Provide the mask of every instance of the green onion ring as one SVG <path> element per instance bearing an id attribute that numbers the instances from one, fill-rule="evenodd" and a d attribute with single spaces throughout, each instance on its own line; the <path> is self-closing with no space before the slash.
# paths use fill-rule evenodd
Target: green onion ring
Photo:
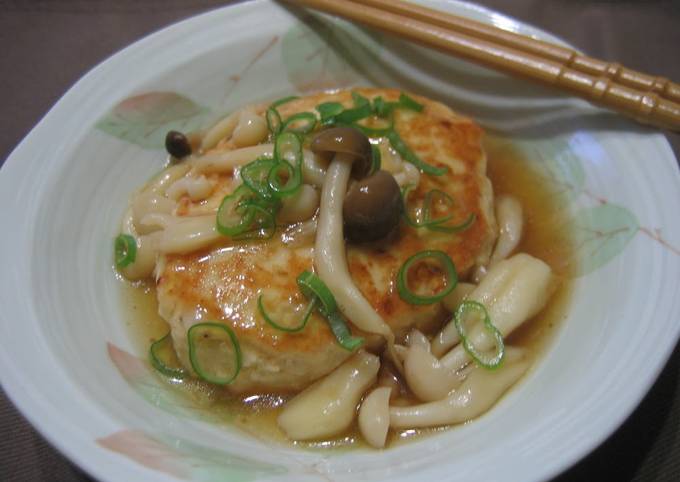
<path id="1" fill-rule="evenodd" d="M 123 268 L 134 262 L 136 258 L 137 248 L 137 244 L 135 238 L 128 234 L 121 234 L 115 238 L 114 246 L 115 258 L 115 263 L 117 268 Z"/>
<path id="2" fill-rule="evenodd" d="M 372 110 L 370 104 L 367 103 L 359 107 L 354 108 L 345 110 L 339 114 L 334 117 L 336 123 L 340 124 L 344 124 L 351 125 L 358 121 L 368 117 L 372 115 Z"/>
<path id="3" fill-rule="evenodd" d="M 405 93 L 401 92 L 399 98 L 398 107 L 420 112 L 424 109 L 424 106 L 416 101 Z"/>
<path id="4" fill-rule="evenodd" d="M 290 196 L 296 193 L 300 188 L 302 184 L 302 177 L 300 169 L 291 165 L 287 160 L 281 160 L 272 166 L 269 172 L 267 180 L 269 188 L 280 197 Z M 288 179 L 282 186 L 279 176 L 281 169 L 285 169 L 288 175 Z"/>
<path id="5" fill-rule="evenodd" d="M 431 219 L 431 212 L 433 208 L 433 200 L 434 196 L 439 195 L 452 207 L 454 203 L 453 198 L 447 193 L 438 189 L 432 189 L 426 193 L 424 202 L 423 213 L 423 220 L 424 224 L 437 225 L 445 222 L 451 219 L 454 215 L 450 214 L 439 218 Z"/>
<path id="6" fill-rule="evenodd" d="M 235 334 L 231 328 L 223 324 L 212 322 L 205 322 L 193 325 L 189 330 L 187 334 L 189 351 L 189 358 L 193 369 L 200 378 L 211 383 L 219 385 L 227 385 L 233 382 L 240 372 L 242 365 L 242 355 L 239 342 Z M 203 365 L 200 359 L 201 351 L 204 351 L 208 347 L 200 348 L 199 341 L 203 340 L 205 344 L 210 337 L 216 338 L 221 344 L 228 339 L 233 348 L 235 369 L 233 375 L 222 375 L 215 370 L 211 372 L 207 367 Z"/>
<path id="7" fill-rule="evenodd" d="M 422 208 L 423 216 L 423 220 L 419 221 L 415 220 L 408 215 L 408 198 L 409 192 L 413 189 L 413 185 L 406 185 L 402 190 L 402 194 L 403 208 L 402 212 L 407 224 L 415 228 L 425 228 L 430 229 L 434 226 L 445 222 L 452 218 L 452 215 L 447 216 L 433 220 L 430 219 L 430 214 L 432 199 L 431 191 L 438 191 L 448 197 L 452 203 L 452 198 L 447 194 L 439 190 L 432 190 L 426 193 Z"/>
<path id="8" fill-rule="evenodd" d="M 343 104 L 336 102 L 325 102 L 316 106 L 316 109 L 319 113 L 322 125 L 328 124 L 333 122 L 335 116 L 341 113 L 344 109 Z"/>
<path id="9" fill-rule="evenodd" d="M 386 102 L 381 95 L 373 99 L 373 110 L 376 115 L 383 118 L 390 116 L 394 108 L 398 106 L 398 103 L 394 102 Z"/>
<path id="10" fill-rule="evenodd" d="M 376 138 L 385 137 L 388 133 L 392 131 L 393 127 L 392 124 L 384 128 L 368 127 L 358 123 L 355 123 L 351 126 L 356 128 L 362 132 L 368 137 L 372 138 Z"/>
<path id="11" fill-rule="evenodd" d="M 294 96 L 287 96 L 279 99 L 273 102 L 270 106 L 270 108 L 275 108 L 279 106 L 299 98 L 299 96 L 296 96 L 292 95 Z"/>
<path id="12" fill-rule="evenodd" d="M 353 337 L 342 315 L 338 310 L 337 302 L 331 292 L 322 280 L 312 273 L 308 271 L 303 271 L 297 278 L 297 283 L 300 290 L 308 299 L 317 301 L 321 303 L 319 310 L 327 320 L 331 329 L 339 344 L 346 350 L 352 351 L 365 342 L 362 337 Z"/>
<path id="13" fill-rule="evenodd" d="M 438 189 L 434 189 L 426 193 L 423 205 L 423 221 L 414 220 L 409 214 L 408 203 L 408 197 L 409 193 L 414 187 L 410 185 L 406 185 L 402 190 L 402 200 L 403 204 L 402 215 L 407 224 L 415 228 L 425 228 L 432 231 L 450 233 L 454 233 L 462 231 L 470 227 L 476 219 L 476 215 L 472 213 L 462 222 L 456 225 L 443 225 L 454 216 L 450 215 L 434 219 L 430 219 L 430 214 L 432 202 L 432 198 L 434 194 L 441 194 L 453 204 L 453 199 L 446 193 Z"/>
<path id="14" fill-rule="evenodd" d="M 305 135 L 314 130 L 317 120 L 316 116 L 311 112 L 300 112 L 288 117 L 282 126 L 282 131 L 294 132 L 295 133 Z M 291 127 L 298 122 L 303 122 L 302 126 L 296 127 Z"/>
<path id="15" fill-rule="evenodd" d="M 392 146 L 400 155 L 403 159 L 412 164 L 425 173 L 437 176 L 443 175 L 448 171 L 447 167 L 438 167 L 428 164 L 419 158 L 406 144 L 395 130 L 390 131 L 386 136 Z"/>
<path id="16" fill-rule="evenodd" d="M 273 238 L 276 228 L 275 216 L 271 209 L 270 205 L 263 206 L 262 203 L 255 200 L 245 201 L 242 203 L 246 213 L 244 217 L 250 220 L 250 222 L 246 229 L 233 236 L 233 239 L 240 240 L 249 240 L 253 239 L 266 240 Z"/>
<path id="17" fill-rule="evenodd" d="M 366 105 L 370 105 L 370 101 L 365 97 L 361 94 L 355 91 L 354 90 L 351 94 L 355 107 L 362 107 Z"/>
<path id="18" fill-rule="evenodd" d="M 379 117 L 374 117 L 374 121 L 375 120 L 382 122 L 382 127 L 377 127 L 374 125 L 368 126 L 363 124 L 358 121 L 352 124 L 352 126 L 362 131 L 366 136 L 376 138 L 385 136 L 394 129 L 394 122 L 392 118 L 387 119 Z M 375 122 L 371 123 L 375 125 Z"/>
<path id="19" fill-rule="evenodd" d="M 274 149 L 273 153 L 275 162 L 285 160 L 295 167 L 301 166 L 302 158 L 302 148 L 300 138 L 295 133 L 288 131 L 290 132 L 283 132 L 276 137 L 274 144 Z"/>
<path id="20" fill-rule="evenodd" d="M 278 330 L 290 333 L 294 333 L 302 331 L 305 327 L 313 311 L 317 308 L 318 302 L 318 298 L 314 297 L 309 303 L 306 309 L 305 309 L 301 323 L 295 327 L 287 327 L 279 324 L 272 320 L 266 311 L 262 302 L 263 294 L 258 297 L 258 308 L 264 320 L 270 325 Z"/>
<path id="21" fill-rule="evenodd" d="M 279 113 L 273 106 L 267 109 L 265 116 L 267 125 L 269 130 L 273 135 L 277 135 L 281 131 L 282 121 Z"/>
<path id="22" fill-rule="evenodd" d="M 410 110 L 418 112 L 422 112 L 424 106 L 416 101 L 405 93 L 401 92 L 397 102 L 391 102 L 385 101 L 380 95 L 373 100 L 373 110 L 378 117 L 387 117 L 391 115 L 394 109 L 398 108 Z"/>
<path id="23" fill-rule="evenodd" d="M 296 279 L 297 284 L 301 292 L 310 300 L 317 297 L 321 303 L 321 309 L 324 314 L 331 313 L 337 311 L 337 303 L 333 295 L 330 290 L 320 278 L 314 274 L 308 271 L 303 271 Z"/>
<path id="24" fill-rule="evenodd" d="M 299 137 L 294 132 L 283 132 L 276 137 L 274 148 L 274 159 L 276 162 L 270 169 L 267 180 L 269 189 L 278 197 L 282 197 L 289 196 L 297 192 L 302 183 L 302 148 Z M 288 180 L 282 187 L 278 174 L 283 167 L 288 171 Z"/>
<path id="25" fill-rule="evenodd" d="M 222 235 L 233 236 L 240 234 L 247 230 L 252 222 L 254 213 L 250 210 L 244 208 L 244 201 L 253 196 L 254 194 L 247 185 L 241 185 L 232 193 L 224 197 L 217 212 L 216 221 L 216 228 Z"/>
<path id="26" fill-rule="evenodd" d="M 172 339 L 169 331 L 166 335 L 152 343 L 149 350 L 150 361 L 153 367 L 162 374 L 166 376 L 178 379 L 184 379 L 187 375 L 187 371 L 180 365 L 175 351 L 172 346 Z M 175 366 L 170 365 L 172 362 L 168 361 L 169 358 L 174 358 L 173 363 Z"/>
<path id="27" fill-rule="evenodd" d="M 414 305 L 426 305 L 435 303 L 441 300 L 453 290 L 457 284 L 458 280 L 456 269 L 454 264 L 451 259 L 445 252 L 437 250 L 425 250 L 413 255 L 406 260 L 400 269 L 397 276 L 397 287 L 400 297 L 405 301 Z M 412 265 L 417 262 L 427 258 L 432 258 L 439 261 L 447 276 L 447 280 L 446 287 L 439 292 L 429 296 L 418 295 L 409 289 L 407 280 L 408 272 Z"/>
<path id="28" fill-rule="evenodd" d="M 326 314 L 326 318 L 333 333 L 341 347 L 349 351 L 353 351 L 364 343 L 364 339 L 360 337 L 356 337 L 352 336 L 350 331 L 344 318 L 339 311 L 334 311 L 334 312 Z"/>
<path id="29" fill-rule="evenodd" d="M 465 300 L 460 305 L 456 311 L 454 318 L 455 326 L 462 341 L 464 349 L 473 358 L 476 363 L 484 368 L 491 370 L 499 368 L 503 360 L 505 351 L 503 338 L 501 333 L 493 324 L 484 305 L 478 302 L 470 300 Z M 497 349 L 497 353 L 491 358 L 486 357 L 478 351 L 468 338 L 464 325 L 463 318 L 469 310 L 476 310 L 481 312 L 484 316 L 483 320 L 484 326 L 494 338 Z"/>
<path id="30" fill-rule="evenodd" d="M 277 163 L 274 159 L 266 157 L 261 157 L 245 165 L 240 171 L 240 175 L 243 182 L 246 186 L 263 198 L 270 198 L 273 194 L 270 189 L 267 179 L 270 171 Z"/>

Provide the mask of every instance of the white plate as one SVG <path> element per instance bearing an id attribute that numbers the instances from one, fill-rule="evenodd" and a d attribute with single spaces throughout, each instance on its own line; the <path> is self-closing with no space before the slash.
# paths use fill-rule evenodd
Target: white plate
<path id="1" fill-rule="evenodd" d="M 256 1 L 217 10 L 185 21 L 139 41 L 93 69 L 64 96 L 11 155 L 0 172 L 0 258 L 3 268 L 0 280 L 0 372 L 4 389 L 28 419 L 60 450 L 94 476 L 103 480 L 363 480 L 541 480 L 559 473 L 604 440 L 636 406 L 655 379 L 677 341 L 680 328 L 680 227 L 676 210 L 680 203 L 680 178 L 672 152 L 663 137 L 584 104 L 381 35 L 369 35 L 341 22 L 307 18 L 268 1 Z M 278 447 L 224 427 L 216 427 L 190 407 L 178 406 L 133 352 L 118 298 L 119 286 L 111 271 L 112 243 L 128 194 L 160 167 L 164 156 L 159 142 L 167 128 L 198 126 L 241 104 L 294 92 L 371 83 L 408 89 L 439 99 L 489 126 L 510 130 L 527 152 L 527 161 L 542 166 L 547 178 L 561 186 L 563 205 L 574 212 L 574 225 L 583 243 L 579 255 L 582 267 L 570 315 L 547 354 L 522 383 L 485 416 L 465 426 L 389 450 L 318 453 Z M 452 1 L 432 0 L 423 3 L 541 38 L 556 40 L 545 33 L 479 7 Z"/>

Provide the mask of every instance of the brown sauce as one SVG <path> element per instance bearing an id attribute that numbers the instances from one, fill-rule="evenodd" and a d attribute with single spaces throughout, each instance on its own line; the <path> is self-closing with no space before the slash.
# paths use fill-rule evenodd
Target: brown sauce
<path id="1" fill-rule="evenodd" d="M 567 213 L 558 206 L 556 197 L 522 158 L 522 153 L 513 147 L 509 141 L 488 136 L 484 143 L 488 158 L 488 175 L 492 182 L 495 195 L 508 194 L 518 199 L 523 207 L 525 220 L 523 237 L 517 252 L 526 252 L 546 262 L 557 275 L 555 291 L 547 307 L 533 319 L 525 323 L 506 340 L 509 345 L 525 348 L 535 364 L 550 343 L 561 323 L 566 317 L 572 289 L 573 266 L 564 263 L 564 259 L 573 259 L 568 254 L 573 248 L 569 233 L 561 231 Z M 291 444 L 276 424 L 276 419 L 287 397 L 278 395 L 261 395 L 235 396 L 200 381 L 193 380 L 185 382 L 166 383 L 177 392 L 177 396 L 189 401 L 202 411 L 210 410 L 216 420 L 235 426 L 257 438 Z M 167 323 L 159 316 L 154 286 L 150 282 L 134 283 L 124 282 L 123 301 L 127 314 L 127 322 L 138 354 L 146 359 L 150 344 L 167 333 L 169 329 Z M 355 423 L 345 434 L 329 440 L 312 442 L 293 442 L 293 445 L 311 449 L 327 449 L 342 450 L 366 446 Z M 446 430 L 451 427 L 440 427 L 429 429 L 414 429 L 389 432 L 387 446 L 392 447 L 406 440 Z M 418 403 L 416 399 L 405 394 L 400 400 Z"/>

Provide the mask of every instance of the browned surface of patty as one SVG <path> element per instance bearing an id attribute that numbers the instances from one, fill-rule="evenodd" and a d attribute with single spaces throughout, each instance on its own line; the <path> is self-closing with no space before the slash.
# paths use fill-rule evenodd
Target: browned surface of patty
<path id="1" fill-rule="evenodd" d="M 276 238 L 272 241 L 234 245 L 228 239 L 210 249 L 186 255 L 168 255 L 158 281 L 158 293 L 162 316 L 170 322 L 180 358 L 187 364 L 185 335 L 188 328 L 198 321 L 217 320 L 232 326 L 240 341 L 244 352 L 244 368 L 232 388 L 236 391 L 281 390 L 298 390 L 332 370 L 350 354 L 338 346 L 324 319 L 316 313 L 302 332 L 293 334 L 284 333 L 268 325 L 259 314 L 256 303 L 257 297 L 263 291 L 273 317 L 282 316 L 292 304 L 302 309 L 305 301 L 296 287 L 295 277 L 304 270 L 313 270 L 313 245 L 291 249 Z M 460 117 L 441 104 L 413 96 L 426 106 L 422 113 L 396 110 L 395 128 L 410 148 L 429 164 L 448 167 L 448 172 L 441 176 L 421 174 L 418 188 L 410 196 L 409 201 L 419 203 L 430 189 L 439 189 L 451 195 L 455 201 L 454 225 L 473 213 L 477 220 L 467 229 L 459 233 L 436 233 L 423 229 L 418 230 L 402 223 L 398 235 L 389 242 L 368 246 L 348 246 L 348 260 L 350 273 L 363 294 L 398 336 L 403 336 L 412 325 L 431 330 L 445 320 L 447 314 L 440 305 L 416 306 L 403 302 L 396 290 L 396 273 L 408 257 L 422 250 L 435 249 L 445 251 L 452 259 L 462 277 L 478 262 L 484 262 L 489 256 L 495 237 L 491 186 L 485 175 L 486 161 L 481 145 L 482 130 L 469 119 Z M 351 92 L 343 91 L 336 93 L 323 93 L 299 99 L 282 105 L 279 110 L 283 118 L 300 111 L 312 111 L 320 102 L 339 101 L 348 108 L 352 107 Z M 437 288 L 444 280 L 437 269 L 420 269 L 412 273 L 411 282 Z M 356 89 L 368 99 L 380 95 L 387 100 L 397 100 L 400 91 L 381 89 Z M 384 167 L 389 168 L 389 154 L 382 144 Z M 231 149 L 227 140 L 219 145 L 217 149 Z"/>

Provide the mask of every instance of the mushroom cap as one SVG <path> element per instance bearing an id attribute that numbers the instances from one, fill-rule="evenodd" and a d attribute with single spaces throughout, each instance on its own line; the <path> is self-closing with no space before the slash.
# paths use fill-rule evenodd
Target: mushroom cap
<path id="1" fill-rule="evenodd" d="M 352 170 L 352 177 L 359 179 L 364 177 L 370 172 L 372 161 L 372 151 L 369 139 L 360 130 L 350 127 L 334 127 L 320 132 L 312 141 L 310 147 L 313 152 L 320 154 L 333 154 L 338 153 L 349 154 L 355 157 Z"/>
<path id="2" fill-rule="evenodd" d="M 372 175 L 356 182 L 348 191 L 343 204 L 344 233 L 348 240 L 352 242 L 365 242 L 376 241 L 384 238 L 392 232 L 400 223 L 402 204 L 400 188 L 392 174 L 383 170 L 381 170 Z"/>
<path id="3" fill-rule="evenodd" d="M 184 158 L 192 153 L 192 147 L 187 137 L 182 132 L 171 130 L 166 134 L 165 145 L 167 152 L 174 157 L 178 159 Z"/>

